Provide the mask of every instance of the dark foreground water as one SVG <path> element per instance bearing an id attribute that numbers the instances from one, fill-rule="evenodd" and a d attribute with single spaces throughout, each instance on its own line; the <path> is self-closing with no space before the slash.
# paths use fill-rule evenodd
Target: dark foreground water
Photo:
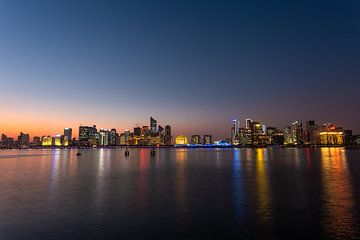
<path id="1" fill-rule="evenodd" d="M 315 237 L 341 239 L 360 238 L 360 150 L 347 150 L 339 148 L 310 149 L 159 149 L 155 157 L 150 157 L 149 149 L 132 149 L 128 158 L 124 158 L 124 149 L 84 150 L 81 157 L 77 159 L 75 150 L 12 150 L 0 151 L 0 239 L 172 239 L 176 238 L 189 239 L 287 239 Z"/>

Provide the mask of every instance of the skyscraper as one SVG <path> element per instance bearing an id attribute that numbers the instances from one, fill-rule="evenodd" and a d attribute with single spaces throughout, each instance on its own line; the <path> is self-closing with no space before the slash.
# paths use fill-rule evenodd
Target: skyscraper
<path id="1" fill-rule="evenodd" d="M 134 136 L 140 136 L 141 134 L 141 128 L 139 127 L 135 127 L 134 130 Z"/>
<path id="2" fill-rule="evenodd" d="M 213 144 L 212 140 L 212 136 L 210 135 L 204 135 L 203 139 L 203 143 L 204 145 L 208 145 Z"/>
<path id="3" fill-rule="evenodd" d="M 116 146 L 117 144 L 117 135 L 116 128 L 115 130 L 114 128 L 110 130 L 109 135 L 109 145 L 112 146 Z"/>
<path id="4" fill-rule="evenodd" d="M 157 132 L 157 122 L 154 118 L 150 117 L 150 131 L 153 133 Z"/>
<path id="5" fill-rule="evenodd" d="M 93 127 L 85 126 L 80 126 L 79 129 L 79 145 L 84 146 L 90 146 L 97 145 L 99 140 L 99 135 L 97 132 L 96 126 L 94 125 Z"/>
<path id="6" fill-rule="evenodd" d="M 192 135 L 191 138 L 191 144 L 196 145 L 202 144 L 201 143 L 201 139 L 200 135 Z"/>
<path id="7" fill-rule="evenodd" d="M 316 138 L 317 126 L 313 120 L 311 120 L 306 122 L 306 140 L 308 144 L 315 144 L 317 143 Z"/>
<path id="8" fill-rule="evenodd" d="M 238 119 L 234 119 L 232 124 L 231 135 L 231 140 L 233 145 L 239 145 L 240 141 L 239 142 L 240 138 L 239 132 L 240 130 L 240 123 Z"/>
<path id="9" fill-rule="evenodd" d="M 99 133 L 100 137 L 100 146 L 107 146 L 109 145 L 109 141 L 110 131 L 106 129 L 100 129 Z"/>
<path id="10" fill-rule="evenodd" d="M 245 125 L 246 129 L 251 129 L 252 123 L 253 122 L 252 119 L 247 118 L 246 120 L 245 118 L 246 127 Z"/>
<path id="11" fill-rule="evenodd" d="M 72 128 L 65 128 L 64 131 L 64 140 L 70 141 L 72 138 Z"/>
<path id="12" fill-rule="evenodd" d="M 24 148 L 29 147 L 30 142 L 30 138 L 29 134 L 24 134 L 22 131 L 18 137 L 18 143 L 19 147 L 20 147 Z"/>
<path id="13" fill-rule="evenodd" d="M 171 128 L 171 126 L 170 125 L 166 125 L 165 127 L 164 142 L 165 145 L 171 145 L 172 141 Z"/>
<path id="14" fill-rule="evenodd" d="M 33 144 L 32 142 L 33 146 L 37 147 L 40 146 L 41 146 L 41 140 L 39 136 L 34 136 L 33 139 Z"/>

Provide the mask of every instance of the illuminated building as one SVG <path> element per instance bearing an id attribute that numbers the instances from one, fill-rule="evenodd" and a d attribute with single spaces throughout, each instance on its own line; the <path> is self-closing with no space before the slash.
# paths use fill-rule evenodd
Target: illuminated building
<path id="1" fill-rule="evenodd" d="M 91 127 L 85 126 L 80 126 L 79 129 L 79 145 L 85 145 L 85 146 L 89 145 L 90 135 Z"/>
<path id="2" fill-rule="evenodd" d="M 164 140 L 164 144 L 167 145 L 171 145 L 172 143 L 171 127 L 170 125 L 166 125 L 165 127 Z"/>
<path id="3" fill-rule="evenodd" d="M 110 130 L 109 135 L 109 145 L 112 146 L 116 146 L 117 144 L 117 135 L 118 135 L 116 131 L 117 130 L 113 128 L 113 129 Z"/>
<path id="4" fill-rule="evenodd" d="M 109 141 L 110 131 L 106 129 L 100 129 L 99 133 L 100 137 L 100 146 L 107 146 L 109 145 Z"/>
<path id="5" fill-rule="evenodd" d="M 267 136 L 266 135 L 266 129 L 265 125 L 264 125 L 259 122 L 254 122 L 252 121 L 250 125 L 251 127 L 252 141 L 252 145 L 259 146 L 265 146 L 267 145 L 269 141 Z"/>
<path id="6" fill-rule="evenodd" d="M 54 145 L 55 144 L 53 140 L 54 140 L 52 137 L 48 136 L 43 136 L 42 139 L 42 146 L 45 147 L 50 147 Z"/>
<path id="7" fill-rule="evenodd" d="M 268 138 L 268 144 L 273 145 L 283 145 L 284 143 L 284 139 L 283 135 L 279 130 L 279 129 L 272 127 L 268 127 L 266 130 L 266 134 Z"/>
<path id="8" fill-rule="evenodd" d="M 293 138 L 295 145 L 300 145 L 304 144 L 304 138 L 305 140 L 304 134 L 302 121 L 300 120 L 293 122 L 291 126 Z"/>
<path id="9" fill-rule="evenodd" d="M 320 143 L 321 145 L 332 146 L 336 146 L 343 145 L 344 143 L 344 132 L 342 127 L 337 127 L 333 124 L 324 124 L 323 126 L 319 126 L 319 131 Z"/>
<path id="10" fill-rule="evenodd" d="M 97 133 L 96 125 L 92 126 L 94 127 L 86 126 L 80 126 L 79 129 L 79 145 L 83 146 L 87 146 L 87 147 L 91 146 L 95 146 L 99 144 L 100 135 Z"/>
<path id="11" fill-rule="evenodd" d="M 125 135 L 126 134 L 122 133 L 120 135 L 120 145 L 126 145 L 126 140 Z"/>
<path id="12" fill-rule="evenodd" d="M 24 148 L 25 148 L 29 147 L 30 143 L 30 138 L 29 134 L 25 134 L 22 132 L 20 132 L 20 135 L 18 137 L 18 143 L 19 147 Z"/>
<path id="13" fill-rule="evenodd" d="M 303 145 L 305 141 L 305 135 L 303 129 L 302 121 L 298 120 L 298 121 L 293 122 L 291 126 L 286 127 L 284 133 L 284 141 L 285 145 Z"/>
<path id="14" fill-rule="evenodd" d="M 203 140 L 202 144 L 203 143 L 205 145 L 209 145 L 213 143 L 212 140 L 212 136 L 210 135 L 204 135 Z"/>
<path id="15" fill-rule="evenodd" d="M 57 135 L 55 135 L 54 140 L 54 144 L 56 147 L 60 147 L 63 146 L 64 142 L 64 136 L 59 134 Z"/>
<path id="16" fill-rule="evenodd" d="M 245 128 L 247 129 L 251 129 L 252 127 L 252 121 L 253 123 L 252 119 L 247 118 L 246 120 L 245 118 L 245 124 L 246 124 Z"/>
<path id="17" fill-rule="evenodd" d="M 236 146 L 240 144 L 240 123 L 238 119 L 234 119 L 232 124 L 231 133 L 231 138 L 232 144 Z"/>
<path id="18" fill-rule="evenodd" d="M 154 118 L 150 117 L 150 131 L 153 133 L 157 132 L 157 122 Z"/>
<path id="19" fill-rule="evenodd" d="M 182 135 L 180 135 L 176 137 L 176 142 L 175 140 L 176 145 L 184 145 L 188 144 L 188 140 L 186 136 Z"/>
<path id="20" fill-rule="evenodd" d="M 132 145 L 130 144 L 131 142 L 131 135 L 130 130 L 126 130 L 124 131 L 125 141 L 125 145 Z"/>
<path id="21" fill-rule="evenodd" d="M 198 145 L 201 144 L 201 137 L 198 135 L 193 135 L 192 134 L 190 143 L 194 145 Z"/>

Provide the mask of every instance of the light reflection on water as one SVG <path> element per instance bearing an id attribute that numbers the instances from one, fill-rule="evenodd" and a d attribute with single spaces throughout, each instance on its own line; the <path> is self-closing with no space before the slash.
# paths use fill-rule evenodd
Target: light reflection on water
<path id="1" fill-rule="evenodd" d="M 341 238 L 347 238 L 355 233 L 353 224 L 354 220 L 353 215 L 353 204 L 352 187 L 349 179 L 349 175 L 345 150 L 340 148 L 321 148 L 322 168 L 322 173 L 324 193 L 324 204 L 322 209 L 324 213 L 323 223 L 326 231 L 331 235 Z"/>
<path id="2" fill-rule="evenodd" d="M 297 236 L 304 238 L 312 236 L 340 239 L 358 237 L 360 217 L 359 210 L 360 194 L 360 151 L 355 150 L 349 152 L 342 148 L 324 148 L 320 149 L 158 149 L 155 156 L 150 156 L 150 149 L 130 149 L 130 157 L 124 157 L 124 149 L 112 149 L 84 150 L 81 157 L 76 157 L 76 151 L 55 149 L 23 151 L 0 151 L 0 212 L 1 216 L 0 233 L 1 239 L 12 239 L 35 238 L 39 239 L 60 238 L 84 239 L 93 238 L 200 238 L 229 239 L 280 238 Z"/>

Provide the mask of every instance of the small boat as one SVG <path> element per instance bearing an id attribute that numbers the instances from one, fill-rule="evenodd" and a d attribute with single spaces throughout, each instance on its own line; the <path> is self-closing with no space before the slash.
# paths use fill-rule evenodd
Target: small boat
<path id="1" fill-rule="evenodd" d="M 78 147 L 78 151 L 76 155 L 77 156 L 81 156 L 82 154 L 80 152 L 80 147 Z"/>

